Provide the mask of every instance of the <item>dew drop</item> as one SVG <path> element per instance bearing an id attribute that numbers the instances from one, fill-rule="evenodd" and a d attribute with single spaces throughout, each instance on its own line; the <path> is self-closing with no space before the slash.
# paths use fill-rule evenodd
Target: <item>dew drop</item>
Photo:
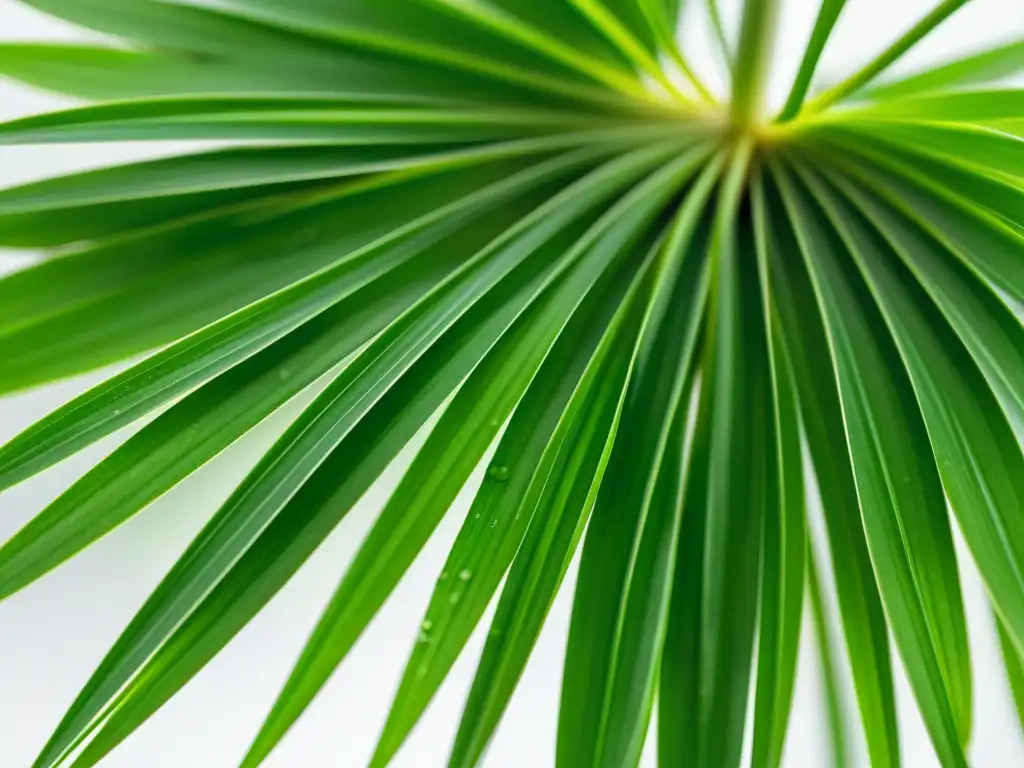
<path id="1" fill-rule="evenodd" d="M 496 518 L 491 521 L 490 526 L 492 529 L 497 527 L 498 521 Z"/>
<path id="2" fill-rule="evenodd" d="M 457 592 L 452 592 L 449 598 L 449 602 L 453 605 L 455 605 L 460 601 L 461 597 L 461 593 Z"/>
<path id="3" fill-rule="evenodd" d="M 460 572 L 459 577 L 461 581 L 468 582 L 472 577 L 472 573 L 469 569 L 465 569 Z"/>
<path id="4" fill-rule="evenodd" d="M 439 577 L 439 581 L 444 581 L 448 579 L 449 575 L 447 571 L 442 571 Z"/>
<path id="5" fill-rule="evenodd" d="M 424 664 L 418 667 L 417 673 L 418 677 L 422 678 L 425 677 L 428 671 L 428 665 Z"/>
<path id="6" fill-rule="evenodd" d="M 506 482 L 510 474 L 508 466 L 503 465 L 493 464 L 489 467 L 488 472 L 489 477 L 498 482 Z"/>
<path id="7" fill-rule="evenodd" d="M 422 624 L 421 627 L 424 632 L 429 632 L 433 627 L 433 622 L 429 619 L 425 619 Z"/>

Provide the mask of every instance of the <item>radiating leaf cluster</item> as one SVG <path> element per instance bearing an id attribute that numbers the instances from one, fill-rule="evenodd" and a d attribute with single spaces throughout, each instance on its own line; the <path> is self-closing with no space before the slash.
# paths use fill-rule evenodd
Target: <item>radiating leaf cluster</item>
<path id="1" fill-rule="evenodd" d="M 491 604 L 497 604 L 448 765 L 469 768 L 483 759 L 577 550 L 581 551 L 562 687 L 555 761 L 559 768 L 636 767 L 655 713 L 659 766 L 779 766 L 794 688 L 806 589 L 824 665 L 836 765 L 846 764 L 847 715 L 835 670 L 848 664 L 872 766 L 900 765 L 891 652 L 898 652 L 941 764 L 966 767 L 974 695 L 952 520 L 963 534 L 992 598 L 1016 702 L 1024 707 L 1024 92 L 999 83 L 1024 69 L 1024 42 L 1013 42 L 895 80 L 888 67 L 969 0 L 946 0 L 845 81 L 816 90 L 815 70 L 847 0 L 823 0 L 791 91 L 777 117 L 764 104 L 779 3 L 747 0 L 733 41 L 714 1 L 707 4 L 721 59 L 732 74 L 729 94 L 711 94 L 676 41 L 695 4 L 667 0 L 22 0 L 98 35 L 93 45 L 0 44 L 0 75 L 95 103 L 0 125 L 3 144 L 180 140 L 206 143 L 180 156 L 78 173 L 0 191 L 0 246 L 45 250 L 37 264 L 0 280 L 0 394 L 19 391 L 141 355 L 141 361 L 61 407 L 0 449 L 0 489 L 16 485 L 142 417 L 155 416 L 0 548 L 0 600 L 24 588 L 147 507 L 303 391 L 319 392 L 210 520 L 122 634 L 41 751 L 34 768 L 95 766 L 204 668 L 290 580 L 424 424 L 441 413 L 341 581 L 241 766 L 254 768 L 268 757 L 348 655 L 483 461 L 489 463 L 432 595 L 370 766 L 388 765 L 421 717 Z M 809 535 L 813 492 L 820 496 L 824 540 Z M 824 595 L 834 593 L 842 630 L 829 624 Z"/>

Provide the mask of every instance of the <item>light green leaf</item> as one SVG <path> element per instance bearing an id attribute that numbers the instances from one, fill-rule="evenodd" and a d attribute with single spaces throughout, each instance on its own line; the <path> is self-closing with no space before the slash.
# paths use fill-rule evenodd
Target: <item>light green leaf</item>
<path id="1" fill-rule="evenodd" d="M 815 98 L 810 106 L 812 110 L 819 111 L 825 107 L 838 103 L 857 93 L 883 73 L 936 28 L 947 20 L 971 0 L 942 0 L 934 9 L 874 59 L 848 78 Z"/>
<path id="2" fill-rule="evenodd" d="M 778 0 L 749 0 L 744 3 L 738 44 L 734 59 L 732 83 L 732 119 L 737 125 L 745 128 L 757 122 L 763 109 L 764 88 L 770 76 Z"/>
<path id="3" fill-rule="evenodd" d="M 879 115 L 888 119 L 895 118 L 957 123 L 982 123 L 1004 119 L 1019 119 L 1024 113 L 1024 89 L 993 89 L 985 90 L 922 95 L 868 105 L 850 112 L 856 115 Z"/>
<path id="4" fill-rule="evenodd" d="M 436 165 L 451 158 L 404 147 L 249 147 L 182 156 L 87 172 L 0 191 L 0 215 L 45 211 L 53 212 L 63 208 L 201 193 L 229 189 L 323 179 L 337 179 L 427 165 Z"/>
<path id="5" fill-rule="evenodd" d="M 995 617 L 1003 658 L 1012 695 L 1022 727 L 1024 727 L 1024 663 L 1020 652 L 997 614 Z"/>
<path id="6" fill-rule="evenodd" d="M 546 3 L 540 6 L 529 0 L 420 0 L 426 4 L 439 10 L 465 19 L 493 33 L 572 69 L 618 92 L 643 98 L 644 90 L 615 48 L 587 24 L 570 3 Z"/>
<path id="7" fill-rule="evenodd" d="M 839 157 L 834 151 L 829 153 L 833 163 L 869 187 L 895 209 L 922 227 L 977 275 L 1018 301 L 1024 302 L 1024 261 L 1018 256 L 1024 244 L 1024 234 L 973 203 L 959 196 L 956 191 L 930 185 L 926 178 L 900 165 L 897 173 L 873 163 L 851 162 L 849 157 Z"/>
<path id="8" fill-rule="evenodd" d="M 41 143 L 158 140 L 259 140 L 285 143 L 368 146 L 383 145 L 442 146 L 514 139 L 532 135 L 596 127 L 597 117 L 528 108 L 484 111 L 350 105 L 328 99 L 306 99 L 227 97 L 210 98 L 173 98 L 145 99 L 78 108 L 62 112 L 24 118 L 0 125 L 0 143 Z M 332 150 L 324 146 L 318 150 L 327 153 Z"/>
<path id="9" fill-rule="evenodd" d="M 805 99 L 813 81 L 819 62 L 834 28 L 846 5 L 847 0 L 821 0 L 820 8 L 805 52 L 785 105 L 778 118 L 778 122 L 786 122 L 795 118 L 801 111 Z"/>
<path id="10" fill-rule="evenodd" d="M 681 104 L 685 104 L 685 99 L 661 67 L 656 57 L 658 46 L 657 37 L 648 24 L 647 18 L 635 0 L 567 0 L 573 6 L 632 63 L 635 68 L 657 83 L 669 93 L 678 96 Z"/>
<path id="11" fill-rule="evenodd" d="M 1019 211 L 1024 209 L 1024 194 L 1019 180 L 1009 173 L 993 172 L 957 158 L 937 153 L 920 153 L 875 141 L 872 137 L 862 137 L 857 140 L 858 146 L 850 151 L 862 157 L 867 165 L 875 164 L 894 171 L 913 180 L 926 180 L 929 185 L 957 192 L 944 195 L 951 201 L 984 218 L 992 219 L 1012 229 Z M 852 142 L 840 137 L 835 144 L 848 148 Z M 969 156 L 969 148 L 965 147 L 964 154 Z"/>
<path id="12" fill-rule="evenodd" d="M 883 142 L 887 145 L 897 145 L 905 151 L 942 160 L 949 164 L 976 169 L 988 175 L 1018 179 L 1024 177 L 1024 160 L 1022 156 L 1024 141 L 993 129 L 968 125 L 918 122 L 873 120 L 860 122 L 851 119 L 828 127 L 822 135 L 852 134 L 876 146 Z"/>
<path id="13" fill-rule="evenodd" d="M 1024 40 L 1000 45 L 900 79 L 880 83 L 861 92 L 863 97 L 875 100 L 895 100 L 930 92 L 946 91 L 956 88 L 987 83 L 1015 74 L 1024 69 Z"/>

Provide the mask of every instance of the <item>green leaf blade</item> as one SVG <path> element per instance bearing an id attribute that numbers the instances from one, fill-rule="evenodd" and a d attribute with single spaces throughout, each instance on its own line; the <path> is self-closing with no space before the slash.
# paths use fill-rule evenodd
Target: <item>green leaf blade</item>
<path id="1" fill-rule="evenodd" d="M 863 365 L 899 371 L 899 363 L 885 365 L 882 351 L 868 352 L 877 344 L 898 362 L 865 302 L 846 281 L 837 259 L 843 246 L 829 241 L 824 229 L 792 187 L 782 186 L 805 254 L 816 253 L 816 260 L 807 258 L 809 271 L 830 269 L 827 279 L 819 273 L 815 280 L 834 351 L 849 445 L 868 541 L 883 600 L 939 756 L 948 765 L 966 765 L 961 746 L 970 730 L 970 685 L 966 635 L 955 556 L 937 469 L 918 449 L 928 440 L 908 383 L 897 389 L 893 374 L 886 378 L 866 378 Z M 919 545 L 906 540 L 912 534 Z M 821 254 L 833 254 L 828 261 Z"/>
<path id="2" fill-rule="evenodd" d="M 860 512 L 855 481 L 846 442 L 841 405 L 828 340 L 811 281 L 801 258 L 799 244 L 791 228 L 772 170 L 765 187 L 773 228 L 774 247 L 770 264 L 773 304 L 782 332 L 798 391 L 801 417 L 812 461 L 834 568 L 833 575 L 861 719 L 872 765 L 896 766 L 901 762 L 887 625 L 871 561 Z"/>

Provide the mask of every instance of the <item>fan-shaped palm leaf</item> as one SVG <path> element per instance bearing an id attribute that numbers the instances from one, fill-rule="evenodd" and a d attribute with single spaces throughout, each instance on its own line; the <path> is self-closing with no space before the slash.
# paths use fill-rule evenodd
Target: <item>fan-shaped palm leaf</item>
<path id="1" fill-rule="evenodd" d="M 556 764 L 566 768 L 636 766 L 657 700 L 659 765 L 738 766 L 746 732 L 754 768 L 779 765 L 792 697 L 806 582 L 829 670 L 833 653 L 806 519 L 805 443 L 822 500 L 834 589 L 872 765 L 900 764 L 888 637 L 893 638 L 942 765 L 966 766 L 973 692 L 950 510 L 979 567 L 994 604 L 1014 692 L 1024 691 L 1024 326 L 1024 93 L 997 83 L 1024 66 L 1024 43 L 1007 44 L 897 81 L 884 79 L 889 66 L 969 0 L 946 0 L 862 69 L 828 90 L 812 91 L 816 67 L 846 0 L 824 0 L 789 98 L 777 118 L 763 113 L 777 2 L 746 0 L 735 42 L 708 3 L 733 82 L 727 99 L 713 97 L 674 40 L 685 3 L 662 0 L 24 0 L 27 4 L 110 38 L 112 45 L 0 45 L 0 73 L 45 89 L 104 102 L 0 125 L 0 141 L 10 144 L 136 140 L 219 140 L 225 147 L 57 178 L 0 191 L 0 245 L 54 249 L 52 257 L 0 280 L 0 393 L 21 390 L 147 352 L 148 357 L 54 412 L 0 449 L 0 489 L 16 484 L 148 414 L 160 413 L 0 548 L 0 599 L 22 589 L 142 510 L 297 395 L 320 391 L 193 542 L 112 648 L 39 755 L 36 767 L 95 765 L 201 671 L 294 575 L 392 460 L 437 411 L 443 411 L 342 581 L 242 765 L 260 765 L 319 692 L 386 600 L 488 452 L 490 465 L 439 579 L 371 766 L 389 763 L 445 679 L 493 597 L 501 595 L 450 760 L 454 768 L 477 765 L 501 719 L 578 545 L 583 544 L 562 689 Z M 843 714 L 834 681 L 829 683 L 833 729 L 841 743 Z"/>

